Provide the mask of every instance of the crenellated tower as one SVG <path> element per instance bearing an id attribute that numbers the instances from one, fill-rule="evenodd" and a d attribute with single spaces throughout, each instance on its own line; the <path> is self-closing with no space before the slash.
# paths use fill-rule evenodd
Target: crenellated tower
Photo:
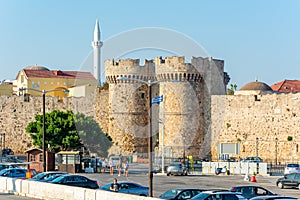
<path id="1" fill-rule="evenodd" d="M 109 84 L 109 133 L 116 145 L 123 154 L 135 152 L 142 153 L 147 153 L 148 131 L 149 104 L 148 87 L 145 83 L 149 80 L 155 81 L 155 71 L 154 62 L 151 60 L 145 60 L 144 65 L 140 65 L 140 59 L 128 59 L 124 60 L 118 60 L 117 62 L 113 60 L 105 60 L 106 79 Z M 133 80 L 118 80 L 118 77 L 126 77 Z"/>
<path id="2" fill-rule="evenodd" d="M 166 157 L 181 157 L 187 155 L 193 155 L 197 157 L 204 157 L 210 153 L 210 139 L 210 101 L 211 95 L 221 94 L 225 94 L 225 85 L 229 78 L 224 72 L 224 61 L 210 58 L 192 58 L 190 63 L 186 62 L 184 57 L 171 56 L 173 57 L 158 57 L 154 60 L 145 60 L 144 65 L 140 65 L 140 59 L 130 59 L 114 61 L 110 60 L 105 61 L 106 75 L 106 79 L 109 84 L 109 134 L 113 139 L 120 152 L 124 154 L 133 152 L 142 153 L 147 153 L 147 145 L 149 133 L 149 101 L 147 81 L 149 80 L 153 83 L 152 90 L 152 98 L 163 94 L 163 101 L 158 105 L 152 105 L 152 124 L 153 146 L 161 153 L 162 144 L 164 144 Z M 119 77 L 125 77 L 132 80 L 120 80 Z M 163 122 L 163 126 L 158 125 Z"/>
<path id="3" fill-rule="evenodd" d="M 203 122 L 203 109 L 202 104 L 204 96 L 203 93 L 203 74 L 197 70 L 197 68 L 190 63 L 186 63 L 184 57 L 174 57 L 166 57 L 163 59 L 159 57 L 155 59 L 156 78 L 160 81 L 160 94 L 164 94 L 164 100 L 162 104 L 163 109 L 160 109 L 160 118 L 164 120 L 164 131 L 160 130 L 159 140 L 160 148 L 163 142 L 165 147 L 165 155 L 169 157 L 173 156 L 178 157 L 182 157 L 186 155 L 198 155 L 203 136 L 203 130 L 201 125 Z M 165 141 L 161 141 L 163 137 Z M 163 132 L 164 138 L 162 135 Z"/>

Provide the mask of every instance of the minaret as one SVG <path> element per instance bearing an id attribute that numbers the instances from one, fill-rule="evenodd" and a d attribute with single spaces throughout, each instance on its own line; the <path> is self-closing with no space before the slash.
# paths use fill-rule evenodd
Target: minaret
<path id="1" fill-rule="evenodd" d="M 100 40 L 100 32 L 98 20 L 97 18 L 96 21 L 94 32 L 94 40 L 92 42 L 92 46 L 94 50 L 94 76 L 97 80 L 98 82 L 98 86 L 102 85 L 101 84 L 101 48 L 103 44 Z"/>

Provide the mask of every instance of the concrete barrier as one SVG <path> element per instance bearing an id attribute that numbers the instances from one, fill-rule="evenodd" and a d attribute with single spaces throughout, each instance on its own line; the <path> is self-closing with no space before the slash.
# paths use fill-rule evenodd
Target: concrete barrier
<path id="1" fill-rule="evenodd" d="M 267 164 L 268 163 L 260 163 L 240 162 L 202 162 L 202 174 L 214 174 L 216 168 L 223 168 L 225 165 L 227 169 L 229 169 L 231 174 L 251 174 L 256 173 L 257 175 L 257 171 L 260 175 L 268 175 Z"/>
<path id="2" fill-rule="evenodd" d="M 55 200 L 120 200 L 118 199 L 127 200 L 143 200 L 158 199 L 156 198 L 147 197 L 125 194 L 106 191 L 94 189 L 88 189 L 77 187 L 66 186 L 57 184 L 46 183 L 12 178 L 0 177 L 0 192 L 13 194 L 23 196 L 40 199 Z"/>

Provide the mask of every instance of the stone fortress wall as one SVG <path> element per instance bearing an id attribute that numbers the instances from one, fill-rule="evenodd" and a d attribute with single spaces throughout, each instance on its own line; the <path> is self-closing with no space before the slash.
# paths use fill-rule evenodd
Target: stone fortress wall
<path id="1" fill-rule="evenodd" d="M 300 93 L 273 94 L 257 95 L 220 95 L 212 96 L 212 112 L 211 139 L 210 143 L 212 152 L 212 157 L 214 160 L 218 159 L 218 146 L 222 143 L 237 143 L 239 147 L 239 155 L 230 155 L 237 157 L 244 158 L 248 156 L 255 156 L 257 155 L 266 161 L 278 162 L 291 161 L 297 162 L 300 157 L 300 148 L 299 150 L 300 138 L 299 130 L 300 124 Z M 292 136 L 292 140 L 288 141 L 288 136 Z"/>
<path id="2" fill-rule="evenodd" d="M 35 97 L 33 96 L 29 97 L 29 102 L 25 101 L 23 96 L 0 96 L 0 103 L 1 101 L 0 110 L 0 133 L 2 137 L 2 148 L 11 148 L 17 154 L 22 154 L 29 149 L 32 148 L 32 142 L 28 133 L 26 133 L 25 128 L 27 127 L 28 123 L 35 120 L 35 115 L 39 114 L 42 115 L 43 102 L 42 97 Z M 95 96 L 90 96 L 86 98 L 76 98 L 72 97 L 64 98 L 62 102 L 57 99 L 59 98 L 47 96 L 45 99 L 45 103 L 46 113 L 50 112 L 54 110 L 71 110 L 75 113 L 82 113 L 88 116 L 95 116 L 95 108 L 94 104 L 95 100 Z M 105 99 L 102 95 L 97 101 L 101 106 L 102 102 L 105 102 Z M 104 124 L 102 127 L 105 131 L 107 129 Z M 101 109 L 100 105 L 97 109 Z"/>
<path id="3" fill-rule="evenodd" d="M 205 155 L 210 151 L 205 148 L 200 149 L 203 145 L 205 136 L 210 129 L 202 125 L 210 125 L 205 121 L 210 120 L 210 94 L 225 94 L 225 88 L 224 63 L 223 61 L 210 58 L 192 58 L 191 63 L 187 63 L 184 57 L 178 57 L 174 56 L 164 58 L 158 57 L 154 60 L 146 60 L 144 65 L 140 65 L 140 59 L 133 60 L 129 59 L 116 61 L 110 60 L 105 61 L 106 79 L 109 84 L 109 135 L 123 147 L 127 144 L 125 151 L 130 152 L 147 153 L 147 145 L 149 114 L 149 93 L 147 85 L 147 80 L 151 79 L 152 98 L 160 95 L 164 95 L 164 100 L 160 106 L 153 105 L 152 121 L 153 131 L 153 142 L 161 147 L 162 143 L 162 126 L 158 126 L 164 117 L 164 145 L 169 156 L 181 157 L 183 154 L 199 156 Z M 124 77 L 128 80 L 121 80 L 117 77 Z M 134 141 L 129 145 L 129 141 Z"/>
<path id="4" fill-rule="evenodd" d="M 95 95 L 79 98 L 69 97 L 60 102 L 55 98 L 46 96 L 46 112 L 50 112 L 55 109 L 62 110 L 70 110 L 94 117 L 99 123 L 103 131 L 113 138 L 116 149 L 113 153 L 129 154 L 133 152 L 142 153 L 147 153 L 149 112 L 149 91 L 146 84 L 133 80 L 118 80 L 118 77 L 126 77 L 132 79 L 137 79 L 146 82 L 150 79 L 153 83 L 160 82 L 151 86 L 152 98 L 163 94 L 165 100 L 159 105 L 153 105 L 152 119 L 153 135 L 153 143 L 162 145 L 162 127 L 164 127 L 164 145 L 169 156 L 193 155 L 197 157 L 203 157 L 210 153 L 211 129 L 211 95 L 216 94 L 220 95 L 225 94 L 225 86 L 228 82 L 228 77 L 224 72 L 224 61 L 210 58 L 192 58 L 190 63 L 185 61 L 184 57 L 174 57 L 163 58 L 159 57 L 154 60 L 145 61 L 144 65 L 140 65 L 140 60 L 129 59 L 117 61 L 109 60 L 105 61 L 106 69 L 106 79 L 109 84 L 109 91 L 97 91 Z M 5 133 L 5 147 L 13 148 L 15 152 L 22 153 L 32 146 L 29 134 L 25 133 L 25 128 L 29 122 L 34 120 L 35 114 L 42 114 L 42 97 L 30 97 L 30 102 L 25 102 L 23 97 L 3 97 L 0 100 L 2 104 L 0 111 L 0 133 Z M 164 126 L 161 125 L 164 118 Z"/>

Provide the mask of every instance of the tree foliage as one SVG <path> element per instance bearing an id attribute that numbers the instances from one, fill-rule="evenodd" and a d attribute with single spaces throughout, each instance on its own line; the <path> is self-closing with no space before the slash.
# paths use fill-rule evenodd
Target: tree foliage
<path id="1" fill-rule="evenodd" d="M 61 111 L 55 110 L 50 113 L 45 113 L 45 139 L 46 147 L 50 146 L 50 150 L 57 152 L 64 150 L 79 150 L 83 146 L 93 153 L 96 153 L 101 156 L 106 156 L 108 148 L 111 146 L 111 138 L 105 135 L 95 120 L 91 117 L 87 117 L 82 114 L 75 114 L 71 111 Z M 26 129 L 33 141 L 33 144 L 41 148 L 43 143 L 43 115 L 35 115 L 35 121 L 29 123 Z"/>
<path id="2" fill-rule="evenodd" d="M 227 88 L 227 92 L 226 90 L 227 95 L 233 95 L 237 88 L 237 85 L 235 84 L 230 84 L 230 88 Z"/>

